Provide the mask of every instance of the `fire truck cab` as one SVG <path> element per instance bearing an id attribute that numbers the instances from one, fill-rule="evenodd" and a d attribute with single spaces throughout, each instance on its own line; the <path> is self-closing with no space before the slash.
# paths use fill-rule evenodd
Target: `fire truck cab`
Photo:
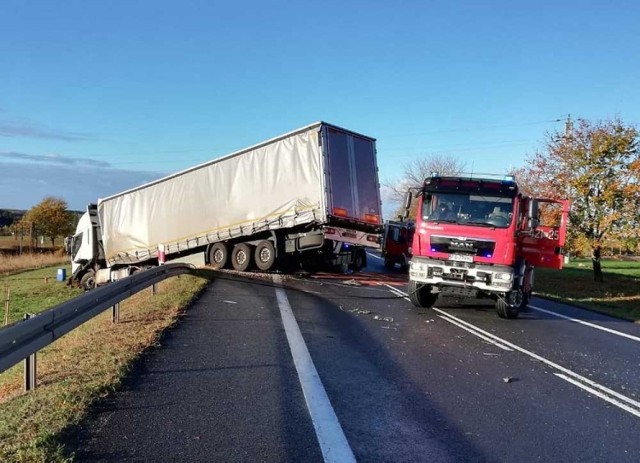
<path id="1" fill-rule="evenodd" d="M 488 297 L 494 300 L 498 315 L 503 318 L 517 318 L 520 309 L 526 305 L 532 293 L 535 267 L 562 268 L 569 209 L 569 201 L 533 198 L 521 194 L 513 177 L 492 178 L 492 176 L 445 177 L 432 173 L 415 196 L 419 199 L 409 272 L 409 297 L 413 304 L 420 307 L 432 307 L 439 295 L 458 297 Z M 406 203 L 407 211 L 411 200 L 409 195 Z"/>
<path id="2" fill-rule="evenodd" d="M 387 221 L 384 226 L 381 254 L 384 260 L 384 266 L 388 269 L 394 269 L 396 264 L 400 264 L 400 269 L 405 272 L 408 270 L 409 262 L 411 255 L 411 246 L 415 229 L 415 224 L 411 221 Z"/>

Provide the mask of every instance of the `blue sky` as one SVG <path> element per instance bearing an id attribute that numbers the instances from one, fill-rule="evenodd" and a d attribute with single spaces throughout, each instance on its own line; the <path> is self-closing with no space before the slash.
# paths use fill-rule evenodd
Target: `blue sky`
<path id="1" fill-rule="evenodd" d="M 595 119 L 618 117 L 631 124 L 640 122 L 639 1 L 564 2 L 462 1 L 375 1 L 273 2 L 162 1 L 66 2 L 3 0 L 0 4 L 0 208 L 30 208 L 48 194 L 62 197 L 76 210 L 90 201 L 251 145 L 321 119 L 377 138 L 380 179 L 389 182 L 401 175 L 403 165 L 415 158 L 437 153 L 460 159 L 476 172 L 502 173 L 521 164 L 539 147 L 546 131 L 562 128 L 565 115 Z M 392 206 L 385 201 L 385 216 L 392 214 Z"/>

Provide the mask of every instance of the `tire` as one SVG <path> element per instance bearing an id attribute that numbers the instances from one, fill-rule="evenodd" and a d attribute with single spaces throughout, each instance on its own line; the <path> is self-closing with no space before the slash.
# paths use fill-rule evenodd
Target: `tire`
<path id="1" fill-rule="evenodd" d="M 80 281 L 80 285 L 83 290 L 88 291 L 95 288 L 96 284 L 95 277 L 95 272 L 92 270 L 88 270 L 82 277 Z"/>
<path id="2" fill-rule="evenodd" d="M 417 307 L 428 308 L 432 307 L 435 303 L 439 295 L 431 293 L 431 285 L 420 283 L 410 280 L 408 286 L 409 294 L 409 298 L 413 305 Z"/>
<path id="3" fill-rule="evenodd" d="M 520 309 L 525 303 L 525 299 L 521 291 L 517 290 L 518 291 L 512 291 L 506 294 L 504 298 L 498 297 L 495 304 L 496 310 L 500 318 L 509 319 L 515 319 L 518 317 Z"/>
<path id="4" fill-rule="evenodd" d="M 275 248 L 272 242 L 268 240 L 264 240 L 259 242 L 255 249 L 254 258 L 257 268 L 263 271 L 268 271 L 275 265 L 276 257 Z"/>
<path id="5" fill-rule="evenodd" d="M 222 269 L 226 267 L 228 263 L 229 257 L 229 250 L 227 244 L 222 242 L 213 244 L 210 248 L 208 256 L 209 258 L 209 264 L 215 269 Z"/>
<path id="6" fill-rule="evenodd" d="M 352 265 L 352 269 L 356 272 L 360 271 L 366 264 L 366 256 L 363 250 L 357 250 L 354 256 L 354 260 Z"/>
<path id="7" fill-rule="evenodd" d="M 395 262 L 386 258 L 385 257 L 384 263 L 384 267 L 387 269 L 394 269 L 395 266 Z"/>
<path id="8" fill-rule="evenodd" d="M 231 263 L 234 270 L 240 271 L 244 271 L 248 270 L 251 265 L 252 261 L 252 254 L 250 246 L 244 243 L 241 243 L 234 246 L 231 256 Z"/>

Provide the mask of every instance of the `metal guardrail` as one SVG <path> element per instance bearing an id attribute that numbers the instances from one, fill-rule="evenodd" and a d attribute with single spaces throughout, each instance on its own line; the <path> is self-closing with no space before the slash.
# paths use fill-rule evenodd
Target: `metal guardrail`
<path id="1" fill-rule="evenodd" d="M 25 320 L 17 322 L 0 330 L 0 373 L 40 350 L 110 307 L 115 306 L 132 295 L 161 281 L 170 277 L 191 272 L 195 268 L 189 264 L 176 263 L 164 265 L 136 273 L 131 276 L 92 290 L 78 297 L 47 310 Z"/>

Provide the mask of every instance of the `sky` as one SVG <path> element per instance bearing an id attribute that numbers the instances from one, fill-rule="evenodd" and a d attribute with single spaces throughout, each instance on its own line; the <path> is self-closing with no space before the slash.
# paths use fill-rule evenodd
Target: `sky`
<path id="1" fill-rule="evenodd" d="M 566 117 L 600 120 L 618 117 L 628 124 L 640 124 L 640 33 L 640 2 L 634 1 L 369 1 L 327 0 L 322 2 L 153 0 L 97 2 L 70 0 L 64 2 L 4 0 L 0 4 L 0 208 L 28 209 L 49 195 L 64 198 L 71 209 L 82 210 L 90 202 L 232 152 L 321 120 L 376 138 L 380 181 L 385 185 L 397 182 L 410 160 L 437 154 L 458 159 L 470 172 L 503 173 L 526 164 L 527 158 L 543 146 L 545 134 L 563 128 Z M 395 208 L 383 186 L 383 215 L 390 217 Z"/>

